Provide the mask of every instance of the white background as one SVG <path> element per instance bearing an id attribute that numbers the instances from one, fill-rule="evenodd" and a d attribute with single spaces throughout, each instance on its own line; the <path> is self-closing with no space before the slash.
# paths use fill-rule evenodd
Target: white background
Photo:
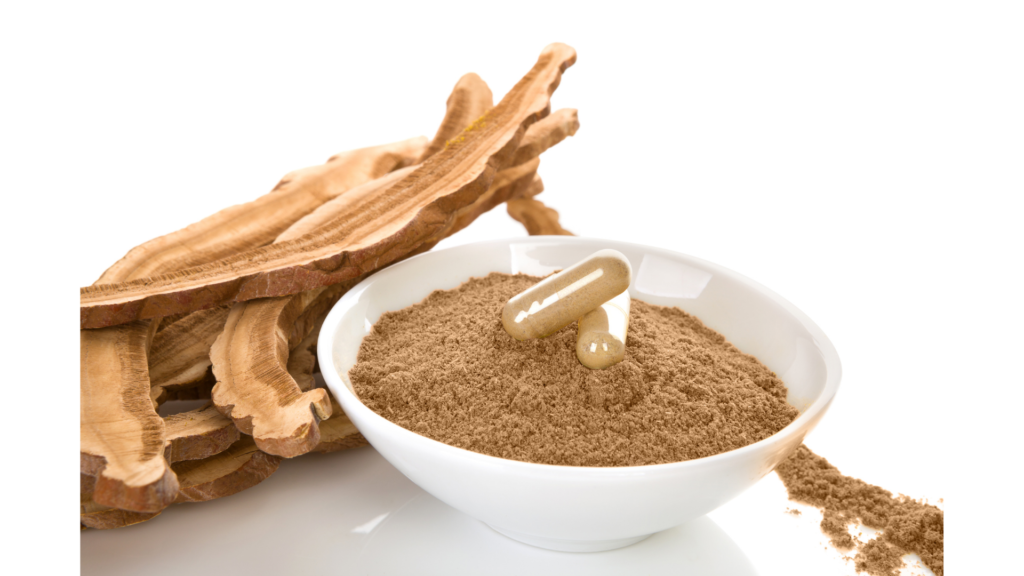
<path id="1" fill-rule="evenodd" d="M 8 498 L 8 524 L 25 538 L 2 547 L 69 568 L 77 566 L 79 537 L 74 516 L 77 421 L 76 287 L 87 285 L 132 246 L 269 191 L 282 175 L 348 149 L 434 133 L 452 85 L 464 72 L 478 72 L 500 98 L 552 40 L 571 44 L 579 54 L 553 99 L 553 107 L 578 107 L 582 127 L 576 136 L 544 155 L 540 171 L 547 187 L 540 199 L 561 212 L 564 226 L 576 233 L 672 248 L 724 265 L 768 286 L 808 313 L 833 340 L 843 361 L 844 380 L 835 404 L 807 443 L 846 473 L 909 496 L 946 501 L 948 563 L 960 573 L 982 573 L 981 563 L 1007 567 L 1018 514 L 1021 386 L 1021 195 L 1024 190 L 1024 20 L 1012 2 L 711 3 L 707 5 L 508 3 L 504 4 L 338 3 L 281 4 L 5 4 L 0 11 L 4 288 L 8 309 L 4 351 L 9 371 L 3 492 Z M 763 574 L 801 573 L 801 560 L 785 565 L 787 543 L 760 524 L 756 534 L 736 514 L 719 522 Z M 524 234 L 499 208 L 453 239 L 454 243 Z"/>

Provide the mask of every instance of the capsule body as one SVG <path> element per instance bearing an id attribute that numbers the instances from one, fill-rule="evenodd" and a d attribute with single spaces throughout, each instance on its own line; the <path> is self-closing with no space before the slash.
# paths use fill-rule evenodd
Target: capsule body
<path id="1" fill-rule="evenodd" d="M 618 251 L 607 249 L 598 251 L 571 267 L 540 282 L 510 299 L 502 311 L 502 322 L 507 333 L 518 340 L 547 337 L 568 325 L 628 288 L 631 281 L 631 269 L 628 259 Z"/>
<path id="2" fill-rule="evenodd" d="M 629 293 L 625 291 L 582 317 L 578 324 L 576 352 L 578 360 L 588 368 L 598 370 L 607 368 L 623 360 L 625 353 L 625 346 L 628 328 L 631 299 Z"/>

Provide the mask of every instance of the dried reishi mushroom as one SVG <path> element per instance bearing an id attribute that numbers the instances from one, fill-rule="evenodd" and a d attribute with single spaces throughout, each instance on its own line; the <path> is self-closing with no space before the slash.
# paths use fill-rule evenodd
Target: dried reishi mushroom
<path id="1" fill-rule="evenodd" d="M 180 462 L 172 465 L 180 480 L 180 488 L 176 502 L 202 502 L 234 494 L 257 485 L 276 471 L 281 461 L 278 457 L 261 452 L 250 437 L 244 436 L 227 450 L 215 456 L 202 460 Z"/>
<path id="2" fill-rule="evenodd" d="M 307 302 L 317 298 L 313 290 L 300 294 L 236 304 L 232 309 L 223 331 L 212 347 L 211 356 L 217 383 L 213 390 L 213 402 L 224 415 L 232 419 L 243 433 L 253 436 L 258 447 L 265 452 L 285 457 L 292 457 L 310 451 L 319 441 L 318 420 L 331 417 L 331 406 L 324 389 L 301 390 L 287 371 L 288 345 L 287 337 Z"/>
<path id="3" fill-rule="evenodd" d="M 455 216 L 462 221 L 462 225 L 455 225 L 454 229 L 460 229 L 473 220 L 458 216 L 475 211 L 478 215 L 501 203 L 499 202 L 488 203 L 487 197 L 509 198 L 534 196 L 544 189 L 537 179 L 524 190 L 520 184 L 517 188 L 504 190 L 502 194 L 496 192 L 522 176 L 541 153 L 575 133 L 579 125 L 575 109 L 562 109 L 531 125 L 523 139 L 523 145 L 518 149 L 511 165 L 498 173 L 488 190 L 473 204 L 462 209 Z M 326 203 L 296 223 L 277 238 L 278 243 L 299 238 L 320 228 L 359 204 L 377 196 L 413 172 L 418 166 L 413 166 L 397 170 L 385 176 L 356 188 Z"/>
<path id="4" fill-rule="evenodd" d="M 570 136 L 574 136 L 580 126 L 578 118 L 578 111 L 574 109 L 561 109 L 540 120 L 530 127 L 520 144 L 512 161 L 512 165 L 522 164 L 533 158 L 539 157 L 543 152 Z"/>
<path id="5" fill-rule="evenodd" d="M 134 512 L 97 504 L 90 495 L 79 493 L 78 498 L 78 521 L 79 531 L 89 528 L 97 530 L 110 530 L 138 524 L 156 518 L 161 512 L 152 512 L 148 513 Z"/>
<path id="6" fill-rule="evenodd" d="M 164 453 L 166 458 L 172 462 L 207 458 L 219 454 L 239 441 L 240 436 L 237 428 L 210 405 L 203 408 L 170 416 L 165 418 L 167 446 Z M 100 529 L 119 528 L 148 520 L 158 515 L 160 511 L 147 513 L 130 511 L 101 505 L 93 500 L 98 477 L 81 473 L 81 498 L 80 521 L 83 526 Z M 189 476 L 183 479 L 179 477 L 178 481 L 190 481 Z M 175 501 L 181 498 L 176 494 Z"/>
<path id="7" fill-rule="evenodd" d="M 129 324 L 98 330 L 81 330 L 80 443 L 82 472 L 98 478 L 93 498 L 97 504 L 136 512 L 157 512 L 173 501 L 178 489 L 177 482 L 164 457 L 164 422 L 156 412 L 151 401 L 146 354 L 152 331 L 150 322 L 134 322 Z"/>
<path id="8" fill-rule="evenodd" d="M 83 496 L 87 495 L 90 496 L 93 494 L 96 482 L 95 476 L 92 476 L 85 473 L 80 473 L 80 492 Z"/>
<path id="9" fill-rule="evenodd" d="M 493 107 L 493 95 L 486 83 L 476 73 L 468 73 L 458 81 L 446 103 L 446 113 L 434 138 L 421 155 L 416 163 L 421 163 L 438 152 L 444 149 L 448 142 L 456 137 L 469 125 Z"/>
<path id="10" fill-rule="evenodd" d="M 222 452 L 240 439 L 239 432 L 230 419 L 226 418 L 210 403 L 200 408 L 169 416 L 164 418 L 166 447 L 165 456 L 170 463 L 188 460 L 196 460 L 206 458 Z"/>
<path id="11" fill-rule="evenodd" d="M 429 250 L 436 242 L 468 225 L 479 215 L 509 199 L 530 197 L 544 189 L 536 173 L 538 155 L 579 128 L 574 109 L 548 114 L 548 98 L 576 54 L 568 46 L 551 45 L 530 72 L 493 111 L 491 91 L 475 73 L 460 78 L 448 100 L 445 118 L 429 145 L 425 137 L 336 155 L 327 164 L 290 173 L 268 194 L 248 204 L 231 207 L 186 228 L 136 247 L 103 274 L 97 284 L 130 287 L 186 282 L 198 272 L 246 260 L 258 268 L 274 262 L 258 249 L 274 241 L 298 244 L 291 257 L 310 252 L 314 267 L 285 264 L 299 274 L 327 272 L 333 285 L 291 286 L 281 292 L 286 296 L 250 302 L 250 313 L 271 310 L 263 322 L 281 332 L 260 333 L 258 340 L 275 352 L 269 366 L 288 381 L 286 394 L 317 395 L 308 404 L 319 411 L 300 451 L 328 452 L 367 444 L 327 391 L 314 389 L 315 338 L 328 311 L 347 289 L 381 266 Z M 235 412 L 235 406 L 205 407 L 160 419 L 154 410 L 164 401 L 212 397 L 215 380 L 210 351 L 232 313 L 231 298 L 212 308 L 188 289 L 178 311 L 141 315 L 154 321 L 131 322 L 132 304 L 114 302 L 96 309 L 106 320 L 89 323 L 86 301 L 112 287 L 83 288 L 82 327 L 82 342 L 82 476 L 89 479 L 88 494 L 83 487 L 83 525 L 117 527 L 153 517 L 171 501 L 196 501 L 226 495 L 256 484 L 276 469 L 279 458 L 258 449 L 268 441 L 238 435 L 252 419 L 227 419 L 219 411 Z M 268 295 L 278 289 L 281 269 L 252 279 L 274 283 Z M 324 258 L 317 241 L 324 241 L 343 252 Z"/>
<path id="12" fill-rule="evenodd" d="M 536 171 L 540 162 L 539 157 L 498 173 L 489 189 L 474 203 L 456 212 L 453 222 L 444 232 L 443 236 L 447 237 L 461 230 L 470 224 L 480 215 L 509 200 L 524 195 L 530 187 L 536 176 Z"/>
<path id="13" fill-rule="evenodd" d="M 115 283 L 173 272 L 215 261 L 255 247 L 268 244 L 293 223 L 325 202 L 350 189 L 402 167 L 410 165 L 420 156 L 426 144 L 426 138 L 418 137 L 394 143 L 344 152 L 331 157 L 326 163 L 294 171 L 284 176 L 272 191 L 253 201 L 227 208 L 182 229 L 139 245 L 107 270 L 95 284 Z"/>
<path id="14" fill-rule="evenodd" d="M 81 446 L 83 471 L 93 471 L 97 479 L 96 504 L 141 512 L 156 512 L 173 501 L 178 489 L 175 477 L 164 458 L 164 421 L 157 415 L 154 405 L 162 395 L 162 390 L 151 390 L 148 354 L 156 324 L 143 322 L 81 333 Z M 343 153 L 331 158 L 326 164 L 289 173 L 271 192 L 250 203 L 231 207 L 186 228 L 137 246 L 100 276 L 99 282 L 120 282 L 206 263 L 236 252 L 269 243 L 282 231 L 326 201 L 351 188 L 412 162 L 421 155 L 426 143 L 425 137 Z"/>
<path id="15" fill-rule="evenodd" d="M 206 376 L 210 366 L 209 351 L 214 341 L 222 330 L 230 308 L 226 307 L 219 307 L 191 313 L 159 330 L 154 338 L 148 360 L 151 387 L 155 389 L 172 388 L 181 388 L 201 382 Z M 154 395 L 160 395 L 158 389 Z"/>
<path id="16" fill-rule="evenodd" d="M 563 71 L 575 62 L 575 50 L 562 44 L 552 44 L 545 49 L 535 65 L 498 105 L 470 126 L 444 149 L 378 197 L 360 203 L 346 214 L 313 232 L 289 241 L 238 253 L 218 261 L 172 274 L 135 281 L 86 287 L 81 290 L 81 326 L 87 328 L 109 326 L 140 319 L 170 315 L 231 302 L 286 295 L 342 282 L 388 264 L 431 240 L 457 210 L 472 203 L 487 190 L 497 171 L 509 164 L 527 127 L 549 113 L 549 96 L 558 85 Z"/>

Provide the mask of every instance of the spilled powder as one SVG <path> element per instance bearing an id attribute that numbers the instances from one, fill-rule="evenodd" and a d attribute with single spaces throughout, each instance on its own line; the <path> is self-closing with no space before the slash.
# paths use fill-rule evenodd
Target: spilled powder
<path id="1" fill-rule="evenodd" d="M 943 538 L 944 512 L 936 507 L 901 496 L 895 497 L 891 492 L 860 480 L 843 475 L 825 459 L 813 453 L 802 444 L 795 454 L 775 468 L 786 487 L 791 500 L 813 505 L 823 510 L 822 530 L 840 550 L 858 550 L 854 558 L 856 569 L 877 576 L 895 576 L 904 563 L 901 556 L 914 552 L 937 576 L 943 576 Z M 882 532 L 876 538 L 865 543 L 854 540 L 848 532 L 848 526 L 859 523 Z"/>
<path id="2" fill-rule="evenodd" d="M 698 319 L 678 309 L 651 305 L 633 299 L 625 360 L 605 370 L 591 371 L 580 364 L 575 355 L 576 323 L 545 339 L 516 341 L 503 330 L 499 315 L 506 300 L 541 280 L 537 277 L 495 273 L 468 281 L 454 290 L 436 291 L 418 305 L 383 315 L 363 342 L 350 376 L 357 395 L 372 410 L 402 427 L 447 444 L 498 457 L 537 463 L 582 466 L 634 466 L 684 461 L 733 450 L 771 436 L 796 418 L 798 411 L 786 402 L 786 387 L 780 379 L 754 357 L 743 353 Z"/>

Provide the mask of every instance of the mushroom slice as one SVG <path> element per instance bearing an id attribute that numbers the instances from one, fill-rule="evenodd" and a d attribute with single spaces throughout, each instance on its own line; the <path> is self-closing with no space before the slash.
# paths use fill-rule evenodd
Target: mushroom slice
<path id="1" fill-rule="evenodd" d="M 148 359 L 150 381 L 154 397 L 159 397 L 162 389 L 182 389 L 202 382 L 206 376 L 211 363 L 209 359 L 210 348 L 225 324 L 230 308 L 223 306 L 191 313 L 163 328 L 156 334 Z"/>
<path id="2" fill-rule="evenodd" d="M 203 407 L 165 417 L 165 458 L 171 463 L 188 460 L 196 460 L 210 457 L 223 451 L 239 440 L 240 436 L 239 432 L 230 419 L 224 417 L 210 402 Z"/>
<path id="3" fill-rule="evenodd" d="M 469 73 L 460 78 L 446 102 L 446 113 L 434 138 L 420 157 L 417 163 L 421 163 L 438 152 L 444 149 L 448 142 L 456 137 L 469 125 L 493 107 L 493 95 L 486 83 L 476 73 Z"/>
<path id="4" fill-rule="evenodd" d="M 259 451 L 250 436 L 243 436 L 226 451 L 206 459 L 180 462 L 172 465 L 180 481 L 180 489 L 176 502 L 202 502 L 234 494 L 257 485 L 277 470 L 282 459 Z"/>
<path id="5" fill-rule="evenodd" d="M 163 455 L 166 442 L 164 421 L 157 414 L 154 406 L 163 396 L 162 389 L 151 390 L 147 358 L 157 323 L 139 322 L 98 330 L 81 331 L 81 470 L 98 478 L 94 501 L 99 505 L 146 513 L 158 511 L 173 501 L 179 491 L 175 477 Z M 293 172 L 285 176 L 271 192 L 247 204 L 230 207 L 181 230 L 137 246 L 100 276 L 99 283 L 127 281 L 153 274 L 173 273 L 182 268 L 209 263 L 226 255 L 267 244 L 296 221 L 330 199 L 358 185 L 416 161 L 428 142 L 423 137 L 344 153 L 332 157 L 326 164 Z M 190 378 L 206 372 L 201 359 L 183 371 L 177 371 L 178 378 Z M 172 326 L 160 333 L 165 341 Z M 157 386 L 170 386 L 162 380 Z"/>
<path id="6" fill-rule="evenodd" d="M 351 280 L 393 262 L 428 243 L 436 242 L 457 211 L 471 204 L 490 187 L 496 173 L 511 164 L 513 156 L 528 127 L 550 113 L 550 94 L 557 88 L 563 71 L 575 62 L 575 50 L 561 43 L 547 46 L 534 66 L 510 91 L 497 106 L 481 117 L 440 151 L 380 195 L 373 195 L 352 206 L 344 215 L 298 238 L 234 254 L 218 261 L 172 274 L 82 288 L 80 300 L 80 324 L 84 328 L 100 327 L 259 298 L 283 296 Z"/>
<path id="7" fill-rule="evenodd" d="M 80 508 L 80 522 L 83 527 L 98 529 L 110 529 L 124 527 L 143 522 L 156 517 L 160 513 L 143 513 L 127 511 L 96 504 L 90 497 L 82 496 Z"/>

